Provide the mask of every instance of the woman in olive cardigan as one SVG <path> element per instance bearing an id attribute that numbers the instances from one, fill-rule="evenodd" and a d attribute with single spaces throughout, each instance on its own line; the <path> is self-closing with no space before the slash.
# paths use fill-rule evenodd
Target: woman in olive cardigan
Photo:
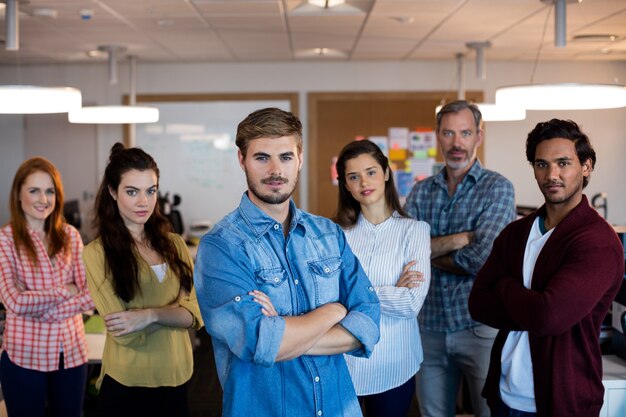
<path id="1" fill-rule="evenodd" d="M 192 279 L 192 262 L 183 239 L 179 236 L 169 232 L 169 223 L 159 212 L 157 201 L 159 170 L 154 161 L 148 154 L 137 148 L 126 149 L 119 143 L 112 148 L 109 162 L 96 199 L 96 214 L 95 223 L 99 237 L 85 248 L 83 256 L 87 274 L 87 281 L 98 312 L 104 317 L 107 331 L 100 378 L 97 384 L 100 390 L 99 411 L 102 415 L 128 416 L 145 415 L 156 416 L 188 416 L 186 384 L 191 377 L 193 369 L 192 348 L 187 328 L 200 328 L 202 324 Z"/>

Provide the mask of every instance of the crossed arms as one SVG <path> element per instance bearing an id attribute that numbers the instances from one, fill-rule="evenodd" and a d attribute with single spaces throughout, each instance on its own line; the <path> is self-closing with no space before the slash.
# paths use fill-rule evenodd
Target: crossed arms
<path id="1" fill-rule="evenodd" d="M 357 349 L 362 346 L 360 341 L 338 323 L 348 314 L 346 309 L 341 303 L 329 303 L 301 316 L 285 316 L 285 329 L 276 360 L 278 362 L 292 359 L 304 355 L 330 355 L 343 353 Z M 254 297 L 254 301 L 260 304 L 262 313 L 266 316 L 271 317 L 278 315 L 269 297 L 261 291 L 255 290 L 248 294 Z"/>
<path id="2" fill-rule="evenodd" d="M 227 346 L 229 351 L 243 361 L 253 362 L 262 366 L 271 366 L 277 361 L 285 361 L 304 355 L 330 355 L 348 353 L 358 356 L 369 356 L 379 336 L 378 323 L 380 312 L 378 298 L 357 261 L 346 244 L 342 249 L 350 252 L 343 256 L 342 276 L 339 280 L 338 302 L 329 302 L 298 316 L 290 306 L 293 301 L 272 299 L 260 292 L 247 256 L 231 245 L 225 245 L 220 239 L 204 239 L 200 245 L 194 278 L 200 306 L 207 330 L 214 340 Z M 285 282 L 279 285 L 289 285 Z"/>

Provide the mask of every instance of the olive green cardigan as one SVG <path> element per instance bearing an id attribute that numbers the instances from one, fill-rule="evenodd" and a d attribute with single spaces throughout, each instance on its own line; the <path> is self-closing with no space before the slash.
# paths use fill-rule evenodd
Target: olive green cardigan
<path id="1" fill-rule="evenodd" d="M 190 380 L 193 370 L 192 348 L 187 328 L 162 327 L 152 333 L 144 330 L 121 336 L 112 336 L 107 333 L 104 348 L 101 373 L 97 383 L 98 389 L 106 373 L 122 385 L 147 387 L 178 386 Z M 99 314 L 105 316 L 111 313 L 127 310 L 162 307 L 175 302 L 179 294 L 180 284 L 172 269 L 168 268 L 163 282 L 159 282 L 151 267 L 142 259 L 138 258 L 140 291 L 129 303 L 125 302 L 115 294 L 109 273 L 105 273 L 105 257 L 100 238 L 84 247 L 83 258 L 85 264 L 88 286 Z M 196 318 L 194 328 L 198 329 L 203 326 L 194 287 L 191 293 L 179 301 L 179 305 L 189 311 Z M 193 269 L 193 264 L 184 240 L 179 235 L 170 234 L 171 239 L 175 245 L 180 257 Z"/>

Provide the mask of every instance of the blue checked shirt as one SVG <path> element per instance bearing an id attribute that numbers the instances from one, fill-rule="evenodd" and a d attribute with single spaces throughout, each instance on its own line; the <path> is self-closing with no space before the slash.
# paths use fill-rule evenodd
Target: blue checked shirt
<path id="1" fill-rule="evenodd" d="M 511 182 L 498 173 L 484 169 L 477 160 L 457 188 L 455 194 L 449 197 L 445 167 L 439 173 L 416 184 L 407 198 L 404 208 L 410 216 L 429 223 L 431 228 L 431 238 L 463 232 L 474 232 L 470 245 L 451 253 L 455 264 L 467 272 L 467 275 L 459 275 L 432 267 L 431 286 L 418 319 L 422 328 L 430 331 L 451 332 L 476 326 L 480 324 L 471 319 L 468 308 L 468 298 L 476 275 L 486 260 L 491 251 L 493 242 L 503 228 L 515 218 L 514 190 Z"/>

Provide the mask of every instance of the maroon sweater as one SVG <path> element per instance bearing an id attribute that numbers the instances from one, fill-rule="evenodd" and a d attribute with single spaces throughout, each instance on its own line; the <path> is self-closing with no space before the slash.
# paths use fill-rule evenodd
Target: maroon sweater
<path id="1" fill-rule="evenodd" d="M 500 329 L 492 350 L 489 371 L 483 393 L 491 407 L 500 396 L 501 352 L 510 330 L 528 331 L 534 378 L 535 397 L 538 416 L 553 417 L 571 417 L 598 416 L 603 402 L 602 368 L 601 355 L 598 339 L 602 322 L 622 282 L 624 275 L 624 252 L 616 233 L 589 205 L 584 195 L 583 200 L 558 225 L 539 254 L 532 277 L 531 290 L 523 286 L 522 270 L 525 247 L 532 224 L 538 215 L 546 216 L 545 206 L 526 217 L 509 224 L 496 240 L 490 256 L 478 274 L 469 298 L 469 309 L 473 318 L 490 326 Z"/>

